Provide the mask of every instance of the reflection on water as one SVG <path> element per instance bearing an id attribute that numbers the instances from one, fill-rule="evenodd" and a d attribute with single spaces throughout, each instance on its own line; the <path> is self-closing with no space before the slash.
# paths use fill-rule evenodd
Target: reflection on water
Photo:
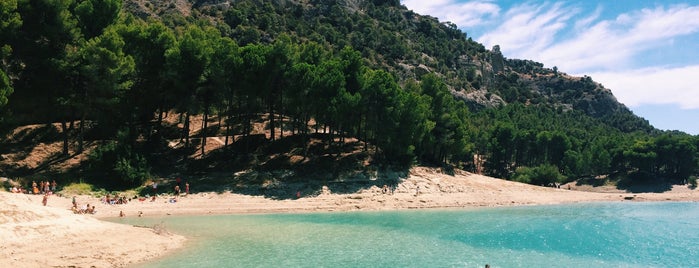
<path id="1" fill-rule="evenodd" d="M 234 215 L 115 219 L 125 223 L 150 226 L 163 223 L 168 230 L 188 236 L 190 240 L 185 248 L 165 258 L 146 263 L 144 267 L 411 267 L 483 267 L 487 263 L 494 267 L 591 267 L 596 266 L 619 267 L 699 267 L 697 244 L 699 240 L 699 204 L 695 203 L 603 203 L 466 210 L 434 210 L 296 214 Z"/>

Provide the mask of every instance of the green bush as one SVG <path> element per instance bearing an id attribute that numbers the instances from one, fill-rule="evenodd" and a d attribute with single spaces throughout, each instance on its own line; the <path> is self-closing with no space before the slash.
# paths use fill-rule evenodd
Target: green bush
<path id="1" fill-rule="evenodd" d="M 83 183 L 72 183 L 70 184 L 65 186 L 61 191 L 62 194 L 70 196 L 71 195 L 88 195 L 92 193 L 93 189 L 91 184 Z"/>
<path id="2" fill-rule="evenodd" d="M 150 168 L 144 156 L 132 150 L 131 146 L 121 145 L 116 142 L 110 142 L 97 148 L 90 153 L 88 169 L 91 175 L 95 177 L 103 177 L 100 179 L 94 179 L 94 183 L 110 187 L 115 187 L 120 188 L 127 187 L 136 187 L 142 184 L 146 179 L 150 177 Z"/>
<path id="3" fill-rule="evenodd" d="M 515 172 L 511 180 L 523 183 L 527 183 L 527 184 L 531 183 L 531 176 L 533 175 L 532 168 L 526 167 L 518 167 L 515 171 Z"/>
<path id="4" fill-rule="evenodd" d="M 561 182 L 564 178 L 560 173 L 557 167 L 553 165 L 541 165 L 533 168 L 527 167 L 519 167 L 515 170 L 515 174 L 513 175 L 512 180 L 520 182 L 525 183 L 536 185 L 541 185 L 545 186 L 551 183 Z"/>
<path id="5" fill-rule="evenodd" d="M 697 188 L 697 177 L 695 176 L 691 176 L 688 178 L 688 182 L 690 186 L 690 187 L 694 189 Z"/>

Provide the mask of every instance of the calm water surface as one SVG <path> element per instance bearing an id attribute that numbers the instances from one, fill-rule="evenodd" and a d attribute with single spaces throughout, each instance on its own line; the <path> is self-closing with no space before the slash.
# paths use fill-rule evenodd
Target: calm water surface
<path id="1" fill-rule="evenodd" d="M 604 203 L 463 210 L 415 210 L 411 211 L 244 215 L 233 215 L 114 219 L 118 222 L 150 226 L 162 223 L 168 230 L 190 237 L 187 246 L 171 255 L 142 265 L 144 267 L 483 267 L 487 263 L 494 267 L 699 267 L 699 203 L 663 203 Z"/>

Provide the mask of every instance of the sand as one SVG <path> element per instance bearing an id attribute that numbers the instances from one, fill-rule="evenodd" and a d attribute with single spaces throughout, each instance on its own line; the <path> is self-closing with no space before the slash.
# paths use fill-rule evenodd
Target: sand
<path id="1" fill-rule="evenodd" d="M 601 187 L 606 192 L 596 192 L 562 189 L 534 186 L 458 171 L 453 175 L 442 174 L 438 169 L 418 168 L 411 169 L 410 176 L 398 185 L 393 193 L 382 193 L 381 184 L 349 194 L 333 194 L 331 188 L 324 188 L 321 194 L 297 199 L 274 200 L 260 196 L 253 196 L 230 193 L 196 193 L 177 197 L 177 202 L 171 202 L 173 195 L 160 195 L 155 200 L 133 201 L 126 204 L 112 205 L 101 204 L 97 197 L 85 196 L 76 197 L 79 204 L 89 203 L 96 206 L 97 213 L 93 215 L 77 215 L 70 211 L 71 197 L 50 196 L 47 207 L 41 206 L 41 196 L 0 192 L 0 236 L 3 242 L 0 248 L 0 267 L 43 267 L 47 266 L 106 267 L 120 267 L 130 265 L 168 253 L 182 246 L 185 238 L 156 228 L 144 228 L 117 224 L 98 220 L 104 218 L 118 217 L 122 211 L 126 217 L 151 216 L 223 214 L 246 213 L 288 213 L 326 211 L 383 210 L 439 208 L 463 208 L 591 202 L 699 201 L 699 191 L 681 185 L 662 193 L 627 193 L 618 190 Z"/>
<path id="2" fill-rule="evenodd" d="M 459 171 L 454 176 L 441 173 L 436 169 L 418 167 L 411 170 L 410 175 L 397 186 L 394 193 L 382 194 L 381 184 L 349 194 L 333 194 L 331 188 L 326 188 L 321 194 L 309 197 L 276 200 L 259 196 L 251 196 L 227 192 L 219 193 L 197 193 L 178 197 L 176 203 L 171 203 L 172 195 L 160 195 L 155 200 L 135 201 L 124 205 L 100 206 L 101 211 L 96 217 L 117 217 L 122 210 L 127 217 L 136 216 L 141 212 L 145 216 L 188 215 L 246 213 L 309 212 L 320 211 L 387 210 L 404 209 L 482 207 L 553 204 L 585 202 L 608 201 L 634 202 L 641 201 L 699 201 L 699 190 L 692 190 L 685 186 L 676 186 L 670 191 L 662 193 L 628 193 L 610 188 L 600 187 L 583 191 L 569 190 L 564 185 L 561 189 L 535 186 Z M 90 202 L 98 202 L 93 197 Z M 419 186 L 419 194 L 415 194 Z M 196 190 L 196 184 L 191 186 Z"/>
<path id="3" fill-rule="evenodd" d="M 50 195 L 47 207 L 41 206 L 42 196 L 38 196 L 0 192 L 0 267 L 123 267 L 163 255 L 181 246 L 185 239 L 181 236 L 164 232 L 156 233 L 157 229 L 141 228 L 102 221 L 91 216 L 74 214 L 70 210 L 70 200 Z"/>

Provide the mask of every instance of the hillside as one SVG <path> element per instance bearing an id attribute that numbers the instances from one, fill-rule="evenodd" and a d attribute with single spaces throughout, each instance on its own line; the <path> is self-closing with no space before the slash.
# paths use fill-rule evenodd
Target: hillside
<path id="1" fill-rule="evenodd" d="M 189 0 L 91 0 L 43 5 L 23 1 L 5 10 L 20 20 L 0 30 L 9 53 L 2 62 L 15 93 L 8 94 L 8 104 L 0 109 L 2 174 L 24 177 L 49 175 L 75 181 L 86 179 L 108 187 L 137 187 L 155 177 L 182 174 L 217 174 L 223 177 L 248 178 L 261 186 L 279 179 L 306 184 L 311 180 L 368 179 L 378 172 L 405 172 L 413 165 L 443 166 L 540 185 L 572 181 L 581 178 L 611 178 L 616 181 L 658 184 L 683 183 L 697 174 L 699 138 L 680 132 L 659 132 L 616 100 L 611 91 L 587 76 L 575 77 L 530 60 L 505 58 L 498 45 L 488 50 L 452 24 L 408 10 L 397 1 L 343 0 L 326 1 L 304 0 L 259 1 Z M 45 27 L 40 21 L 50 21 L 57 27 Z"/>
<path id="2" fill-rule="evenodd" d="M 645 120 L 636 116 L 626 107 L 617 101 L 610 90 L 595 82 L 589 77 L 574 77 L 544 67 L 544 64 L 528 60 L 509 59 L 502 55 L 498 46 L 489 50 L 473 40 L 451 23 L 439 21 L 432 17 L 414 13 L 395 1 L 364 1 L 352 0 L 316 1 L 285 0 L 265 1 L 177 0 L 159 1 L 127 0 L 124 8 L 131 13 L 142 18 L 154 18 L 167 21 L 176 16 L 205 18 L 214 22 L 227 33 L 242 44 L 249 42 L 271 42 L 281 34 L 288 34 L 303 40 L 310 40 L 338 49 L 348 45 L 361 51 L 372 67 L 388 69 L 403 83 L 410 79 L 420 79 L 425 73 L 437 73 L 445 80 L 453 94 L 468 103 L 472 110 L 477 110 L 515 103 L 544 105 L 567 110 L 576 109 L 627 132 L 638 130 L 649 131 L 653 129 Z M 623 118 L 624 123 L 616 122 L 611 118 Z"/>

